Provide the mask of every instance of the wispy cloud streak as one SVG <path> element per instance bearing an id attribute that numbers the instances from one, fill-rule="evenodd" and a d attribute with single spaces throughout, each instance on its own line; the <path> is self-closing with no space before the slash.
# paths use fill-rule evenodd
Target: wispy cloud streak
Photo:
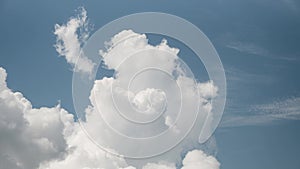
<path id="1" fill-rule="evenodd" d="M 300 120 L 300 97 L 293 97 L 272 102 L 272 103 L 257 105 L 251 106 L 248 110 L 244 110 L 246 111 L 248 115 L 229 115 L 224 117 L 221 124 L 222 127 L 230 127 L 247 126 L 266 125 L 271 124 L 278 121 L 285 120 Z"/>

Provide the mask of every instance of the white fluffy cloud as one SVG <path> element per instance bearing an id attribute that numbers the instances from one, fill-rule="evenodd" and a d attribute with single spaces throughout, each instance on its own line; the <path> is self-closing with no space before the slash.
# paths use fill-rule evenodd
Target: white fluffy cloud
<path id="1" fill-rule="evenodd" d="M 75 123 L 73 127 L 73 133 L 67 138 L 68 150 L 68 154 L 62 158 L 59 158 L 42 163 L 39 169 L 63 169 L 67 168 L 78 169 L 118 169 L 121 167 L 126 167 L 128 166 L 123 158 L 120 158 L 109 154 L 102 150 L 93 143 L 86 135 L 80 127 L 78 123 Z"/>
<path id="2" fill-rule="evenodd" d="M 107 68 L 115 70 L 115 76 L 96 80 L 91 91 L 90 100 L 91 104 L 86 110 L 86 121 L 81 123 L 93 141 L 102 146 L 108 151 L 127 156 L 133 155 L 142 156 L 147 153 L 156 152 L 168 144 L 171 145 L 170 141 L 177 139 L 188 130 L 196 116 L 193 113 L 199 110 L 201 113 L 197 126 L 203 125 L 205 116 L 211 111 L 211 106 L 210 99 L 214 98 L 217 94 L 218 89 L 211 81 L 204 83 L 195 83 L 188 68 L 180 62 L 178 55 L 179 49 L 173 48 L 168 45 L 166 40 L 155 46 L 149 44 L 146 35 L 136 33 L 131 30 L 125 30 L 112 37 L 106 44 L 106 49 L 98 50 L 104 64 Z M 182 151 L 187 151 L 182 147 L 187 147 L 191 148 L 197 145 L 197 140 L 200 133 L 201 127 L 196 128 L 187 137 L 184 141 L 165 155 L 148 160 L 142 160 L 136 163 L 127 160 L 128 163 L 142 167 L 160 166 L 162 168 L 174 168 L 176 161 L 180 160 Z M 125 139 L 114 134 L 115 130 L 129 137 L 134 137 L 138 138 L 149 137 L 160 133 L 172 126 L 172 128 L 165 138 L 157 139 L 155 146 L 150 146 L 147 142 L 136 144 L 129 139 Z M 149 126 L 145 125 L 139 125 L 128 123 L 128 119 L 121 117 L 118 111 L 127 117 L 132 118 L 137 121 L 136 117 L 150 117 L 158 115 L 162 111 L 164 115 Z M 53 169 L 66 167 L 71 163 L 65 161 L 74 158 L 74 154 L 70 153 L 65 160 L 60 161 L 49 164 Z M 82 146 L 74 150 L 84 154 Z M 154 66 L 157 69 L 152 69 L 143 70 Z M 167 164 L 158 164 L 158 162 L 163 162 Z M 200 98 L 197 97 L 197 91 L 200 95 Z M 88 143 L 80 140 L 82 144 Z M 176 120 L 178 116 L 181 121 Z M 120 163 L 115 162 L 121 167 Z M 192 121 L 187 124 L 186 121 Z M 75 146 L 76 142 L 71 144 Z M 177 111 L 181 108 L 181 112 Z M 122 161 L 125 159 L 118 159 Z"/>
<path id="3" fill-rule="evenodd" d="M 62 56 L 66 58 L 67 62 L 71 64 L 74 68 L 74 71 L 78 71 L 86 73 L 90 73 L 93 71 L 95 64 L 81 53 L 81 48 L 84 44 L 89 36 L 90 28 L 90 26 L 87 19 L 87 13 L 85 9 L 84 8 L 80 8 L 80 14 L 76 17 L 70 19 L 67 24 L 61 24 L 63 25 L 56 24 L 54 34 L 56 35 L 57 39 L 55 46 L 57 52 Z"/>
<path id="4" fill-rule="evenodd" d="M 114 77 L 100 79 L 95 81 L 90 97 L 91 104 L 86 110 L 86 121 L 82 121 L 83 129 L 81 125 L 73 120 L 73 116 L 58 106 L 50 108 L 45 107 L 36 109 L 32 108 L 31 103 L 18 92 L 12 92 L 6 85 L 6 73 L 4 69 L 0 68 L 0 131 L 1 135 L 0 142 L 1 149 L 0 154 L 0 163 L 4 168 L 19 169 L 63 169 L 67 168 L 78 169 L 133 169 L 137 168 L 150 169 L 174 169 L 182 163 L 182 169 L 219 169 L 219 163 L 214 157 L 205 155 L 200 149 L 188 152 L 182 162 L 180 154 L 194 148 L 197 143 L 197 138 L 200 132 L 198 128 L 187 136 L 186 140 L 166 154 L 149 159 L 144 159 L 139 162 L 115 156 L 99 148 L 94 142 L 104 143 L 106 150 L 117 153 L 121 152 L 148 151 L 159 149 L 162 144 L 173 140 L 157 140 L 158 147 L 152 147 L 134 144 L 126 144 L 113 135 L 106 124 L 107 121 L 115 128 L 129 136 L 136 137 L 145 137 L 159 133 L 173 125 L 173 130 L 169 133 L 168 138 L 176 137 L 190 127 L 189 119 L 193 117 L 192 112 L 198 110 L 196 104 L 200 102 L 200 110 L 204 116 L 211 111 L 211 103 L 208 101 L 217 95 L 217 89 L 212 82 L 200 83 L 195 83 L 185 67 L 179 64 L 178 55 L 179 49 L 169 47 L 165 39 L 157 46 L 149 45 L 146 35 L 134 33 L 130 30 L 125 30 L 114 36 L 108 44 L 107 50 L 99 52 L 106 66 L 116 71 L 116 76 Z M 83 72 L 88 74 L 92 72 L 95 64 L 79 52 L 89 34 L 86 11 L 82 8 L 82 13 L 75 18 L 71 18 L 67 24 L 55 26 L 55 34 L 57 38 L 56 50 L 73 66 L 77 65 L 75 71 Z M 126 122 L 116 115 L 116 110 L 114 104 L 118 104 L 123 112 L 128 115 L 132 112 L 132 107 L 142 112 L 140 117 L 157 115 L 161 111 L 165 114 L 151 127 L 139 128 Z M 156 65 L 160 69 L 142 72 L 143 76 L 136 75 L 131 86 L 126 86 L 141 67 Z M 182 121 L 175 124 L 178 107 L 181 101 L 179 95 L 184 102 L 182 109 L 184 115 Z M 195 97 L 198 90 L 200 94 L 200 100 Z M 162 72 L 176 76 L 171 78 Z M 87 136 L 84 131 L 88 131 L 92 139 Z M 177 92 L 179 85 L 181 94 Z M 99 117 L 100 112 L 103 118 Z M 117 100 L 112 100 L 113 96 Z"/>
<path id="5" fill-rule="evenodd" d="M 149 163 L 145 165 L 142 169 L 176 169 L 175 165 L 173 164 L 169 164 L 155 163 Z"/>
<path id="6" fill-rule="evenodd" d="M 74 122 L 73 115 L 72 115 L 58 105 L 50 108 L 45 107 L 39 108 L 32 108 L 31 104 L 21 93 L 12 91 L 7 87 L 6 80 L 6 71 L 0 67 L 0 147 L 0 160 L 1 168 L 18 169 L 37 169 L 35 168 L 45 169 L 49 168 L 54 169 L 59 169 L 70 168 L 74 169 L 93 168 L 116 169 L 120 167 L 126 167 L 127 165 L 124 159 L 112 156 L 103 151 L 90 141 L 81 129 L 78 122 Z"/>
<path id="7" fill-rule="evenodd" d="M 181 169 L 219 169 L 220 165 L 220 163 L 212 156 L 208 156 L 202 151 L 196 150 L 192 150 L 194 151 L 189 152 L 183 160 L 182 162 L 183 166 Z"/>
<path id="8" fill-rule="evenodd" d="M 30 102 L 18 92 L 14 92 L 9 89 L 6 84 L 6 73 L 4 69 L 0 67 L 0 132 L 1 136 L 0 143 L 1 148 L 0 155 L 1 167 L 13 169 L 32 169 L 36 168 L 43 169 L 62 169 L 66 168 L 79 169 L 92 169 L 96 168 L 111 169 L 135 169 L 135 167 L 128 165 L 125 159 L 114 156 L 100 149 L 85 135 L 84 131 L 80 128 L 79 123 L 73 121 L 73 116 L 59 106 L 48 108 L 44 107 L 37 109 L 33 109 Z M 201 150 L 195 150 L 188 153 L 182 162 L 183 166 L 182 169 L 219 169 L 219 163 L 214 157 L 205 155 Z M 144 169 L 175 169 L 176 163 L 166 162 L 162 159 L 156 163 L 149 163 L 142 167 Z"/>
<path id="9" fill-rule="evenodd" d="M 203 151 L 199 150 L 194 150 L 187 153 L 182 162 L 182 166 L 181 169 L 218 169 L 220 168 L 220 164 L 213 156 L 209 156 L 204 153 Z M 142 167 L 142 169 L 176 169 L 176 165 L 174 163 L 170 163 L 163 162 L 159 163 L 149 163 Z M 127 168 L 130 169 L 136 169 L 134 168 Z"/>
<path id="10" fill-rule="evenodd" d="M 199 150 L 194 150 L 187 153 L 182 162 L 182 165 L 181 169 L 219 169 L 220 165 L 220 164 L 213 156 L 209 156 L 204 153 L 203 151 Z M 150 163 L 146 165 L 141 169 L 176 169 L 176 168 L 175 164 L 169 163 L 162 164 L 162 163 Z"/>
<path id="11" fill-rule="evenodd" d="M 211 110 L 211 105 L 210 100 L 217 95 L 217 87 L 213 85 L 213 82 L 197 83 L 191 77 L 187 68 L 182 65 L 178 56 L 179 49 L 169 47 L 166 40 L 155 46 L 149 44 L 146 35 L 136 33 L 131 30 L 124 30 L 113 37 L 107 44 L 109 44 L 106 51 L 99 51 L 102 57 L 105 65 L 110 69 L 114 69 L 117 74 L 113 77 L 100 79 L 95 81 L 90 97 L 91 106 L 87 109 L 86 120 L 83 124 L 86 129 L 94 141 L 105 147 L 109 147 L 124 156 L 146 156 L 162 152 L 176 143 L 174 140 L 178 140 L 186 134 L 191 126 L 193 131 L 179 145 L 162 157 L 168 162 L 173 162 L 180 159 L 180 154 L 184 147 L 189 147 L 197 146 L 197 141 L 206 116 Z M 132 120 L 138 121 L 146 115 L 147 118 L 157 115 L 163 111 L 163 115 L 150 125 L 137 125 L 120 115 L 120 113 Z M 141 138 L 155 136 L 162 133 L 165 134 L 155 140 L 145 139 L 141 142 L 134 142 L 137 140 L 131 138 Z M 192 128 L 193 120 L 197 122 L 196 127 Z M 196 97 L 199 90 L 200 98 Z M 198 107 L 200 112 L 197 119 Z M 119 136 L 126 135 L 130 138 Z M 122 134 L 114 134 L 117 131 Z M 140 151 L 132 151 L 137 149 Z"/>
<path id="12" fill-rule="evenodd" d="M 6 73 L 4 69 L 0 67 L 0 136 L 1 134 L 0 143 L 1 150 L 0 153 L 0 160 L 1 168 L 20 169 L 28 169 L 37 168 L 42 161 L 46 161 L 65 155 L 67 145 L 65 139 L 68 135 L 68 128 L 73 122 L 73 116 L 58 106 L 50 108 L 44 107 L 38 109 L 32 108 L 31 103 L 18 92 L 13 92 L 6 86 Z"/>

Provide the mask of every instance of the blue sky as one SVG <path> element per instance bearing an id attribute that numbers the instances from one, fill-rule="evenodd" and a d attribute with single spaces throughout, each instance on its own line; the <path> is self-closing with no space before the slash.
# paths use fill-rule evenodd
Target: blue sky
<path id="1" fill-rule="evenodd" d="M 0 5 L 0 66 L 6 69 L 8 76 L 7 82 L 9 87 L 15 91 L 21 91 L 32 103 L 34 107 L 47 106 L 55 106 L 60 99 L 63 107 L 70 112 L 74 112 L 71 89 L 72 79 L 72 68 L 63 58 L 59 57 L 53 46 L 55 44 L 54 25 L 64 23 L 75 14 L 75 10 L 82 5 L 88 11 L 88 15 L 96 30 L 107 23 L 122 16 L 138 12 L 163 12 L 176 15 L 189 21 L 200 28 L 208 37 L 214 45 L 219 54 L 226 72 L 228 88 L 227 102 L 223 119 L 220 126 L 215 133 L 218 150 L 217 157 L 223 169 L 279 169 L 283 168 L 296 169 L 300 168 L 300 136 L 299 132 L 300 126 L 300 80 L 299 76 L 300 68 L 300 3 L 294 0 L 283 0 L 273 1 L 269 0 L 241 1 L 236 0 L 218 1 L 139 1 L 132 0 L 116 1 L 81 1 L 73 2 L 49 1 L 45 2 L 37 1 L 11 1 L 1 0 Z"/>

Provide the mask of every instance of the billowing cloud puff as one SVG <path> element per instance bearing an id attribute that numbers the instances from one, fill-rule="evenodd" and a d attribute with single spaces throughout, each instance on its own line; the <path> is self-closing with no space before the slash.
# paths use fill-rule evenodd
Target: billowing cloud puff
<path id="1" fill-rule="evenodd" d="M 124 159 L 115 157 L 103 151 L 93 144 L 84 133 L 77 122 L 74 122 L 73 116 L 63 109 L 58 105 L 51 108 L 44 107 L 40 108 L 33 108 L 30 102 L 19 92 L 13 92 L 7 87 L 6 80 L 6 71 L 0 67 L 0 147 L 0 160 L 1 168 L 6 169 L 44 169 L 48 168 L 55 169 L 59 169 L 70 168 L 74 169 L 93 168 L 116 169 L 120 167 L 126 167 L 127 165 Z"/>
<path id="2" fill-rule="evenodd" d="M 188 152 L 182 162 L 182 166 L 181 169 L 219 169 L 220 165 L 220 163 L 212 156 L 207 156 L 203 151 L 199 150 L 195 150 Z M 150 163 L 146 165 L 141 169 L 176 169 L 175 164 L 169 163 L 161 164 L 163 163 Z"/>
<path id="3" fill-rule="evenodd" d="M 92 89 L 90 97 L 91 106 L 87 109 L 86 120 L 83 124 L 88 133 L 96 142 L 105 147 L 109 147 L 124 156 L 141 157 L 162 152 L 176 144 L 175 140 L 179 140 L 187 133 L 190 128 L 193 128 L 193 132 L 186 136 L 186 139 L 182 141 L 174 148 L 163 157 L 168 162 L 173 162 L 181 158 L 180 154 L 185 149 L 182 147 L 197 147 L 199 143 L 197 141 L 207 113 L 211 113 L 212 106 L 210 100 L 216 96 L 218 90 L 212 81 L 201 83 L 195 82 L 188 67 L 182 63 L 178 55 L 179 49 L 169 47 L 166 40 L 155 46 L 149 44 L 146 35 L 136 33 L 131 30 L 125 30 L 112 37 L 107 46 L 106 50 L 100 50 L 100 54 L 106 67 L 115 71 L 115 76 L 96 80 Z M 162 133 L 165 135 L 154 140 L 143 139 L 140 143 L 138 138 L 146 138 L 158 135 Z M 144 124 L 158 116 L 160 117 L 149 125 Z M 196 128 L 193 127 L 193 120 L 196 120 Z M 140 125 L 130 121 L 144 123 Z M 197 111 L 200 112 L 197 119 Z M 119 136 L 124 135 L 131 138 Z M 134 149 L 141 150 L 133 152 Z M 119 144 L 121 140 L 124 144 Z M 161 112 L 163 115 L 159 116 Z"/>
<path id="4" fill-rule="evenodd" d="M 81 123 L 92 141 L 111 153 L 127 156 L 145 156 L 153 154 L 173 144 L 172 141 L 178 139 L 189 130 L 194 121 L 197 117 L 195 112 L 200 111 L 199 120 L 193 132 L 186 136 L 185 140 L 180 142 L 180 144 L 164 155 L 151 158 L 151 160 L 147 159 L 133 162 L 127 159 L 127 163 L 131 164 L 140 168 L 144 165 L 150 166 L 162 162 L 169 163 L 175 166 L 174 162 L 181 159 L 180 154 L 187 149 L 192 149 L 198 146 L 198 137 L 206 116 L 211 110 L 211 106 L 210 99 L 214 98 L 217 94 L 217 87 L 213 85 L 213 82 L 199 83 L 195 82 L 189 69 L 177 56 L 179 49 L 169 47 L 166 40 L 155 46 L 149 44 L 146 35 L 136 33 L 131 30 L 124 30 L 114 36 L 106 44 L 106 49 L 100 49 L 99 54 L 103 61 L 104 66 L 115 71 L 115 77 L 106 77 L 95 81 L 89 98 L 91 104 L 86 110 L 85 120 Z M 136 143 L 134 139 L 126 139 L 129 138 L 145 138 L 162 133 L 167 130 L 171 128 L 164 138 L 160 138 L 148 143 L 147 141 Z M 149 125 L 138 125 L 130 122 L 140 122 L 145 122 L 154 121 Z M 69 154 L 67 158 L 72 158 L 73 154 Z M 176 119 L 180 115 L 180 122 Z M 126 137 L 119 137 L 124 134 Z"/>
<path id="5" fill-rule="evenodd" d="M 87 19 L 87 13 L 84 8 L 80 8 L 81 12 L 78 16 L 70 19 L 67 24 L 63 25 L 56 24 L 54 33 L 57 37 L 57 41 L 55 45 L 56 51 L 62 56 L 66 58 L 67 62 L 73 66 L 74 67 L 74 71 L 78 71 L 86 73 L 90 73 L 93 71 L 95 64 L 81 53 L 81 48 L 89 36 L 89 32 L 90 26 Z M 75 67 L 76 63 L 78 63 L 76 69 Z"/>
<path id="6" fill-rule="evenodd" d="M 202 151 L 198 150 L 194 150 L 190 152 L 189 152 L 183 160 L 182 162 L 183 166 L 181 169 L 219 169 L 220 165 L 220 163 L 212 156 L 208 156 Z"/>
<path id="7" fill-rule="evenodd" d="M 203 151 L 199 150 L 194 150 L 187 153 L 182 162 L 182 166 L 181 169 L 219 169 L 220 165 L 220 163 L 212 156 L 210 156 L 206 155 Z M 142 167 L 144 168 L 141 169 L 176 169 L 176 165 L 173 163 L 166 163 L 162 162 L 160 163 L 149 163 Z M 128 169 L 136 169 L 133 167 L 128 167 Z"/>
<path id="8" fill-rule="evenodd" d="M 173 164 L 162 164 L 150 163 L 146 165 L 141 169 L 176 169 L 175 165 Z"/>
<path id="9" fill-rule="evenodd" d="M 92 169 L 96 168 L 111 169 L 136 169 L 132 166 L 128 166 L 127 162 L 123 158 L 117 157 L 100 149 L 89 139 L 80 127 L 79 123 L 73 121 L 73 116 L 59 106 L 48 108 L 45 107 L 37 109 L 33 109 L 30 102 L 18 92 L 13 92 L 8 88 L 5 80 L 7 75 L 4 69 L 0 67 L 0 131 L 1 135 L 0 144 L 1 147 L 0 156 L 1 167 L 13 169 L 32 169 L 36 168 L 43 169 L 62 169 L 66 168 L 79 169 Z M 219 169 L 219 163 L 214 157 L 205 155 L 201 150 L 194 150 L 187 154 L 182 163 L 184 169 L 189 169 L 192 167 L 207 169 Z M 154 163 L 149 163 L 142 167 L 144 169 L 175 169 L 176 163 L 164 162 L 164 159 L 160 159 L 160 162 Z M 88 111 L 86 113 L 92 113 Z"/>
<path id="10" fill-rule="evenodd" d="M 39 169 L 63 169 L 67 168 L 78 169 L 99 169 L 97 168 L 106 169 L 117 169 L 128 166 L 123 158 L 117 157 L 107 153 L 98 147 L 88 138 L 84 132 L 80 127 L 78 123 L 75 123 L 73 127 L 74 127 L 73 133 L 67 139 L 68 149 L 68 153 L 66 156 L 42 163 Z"/>
<path id="11" fill-rule="evenodd" d="M 193 80 L 188 68 L 182 64 L 177 56 L 179 49 L 169 47 L 166 40 L 155 46 L 149 45 L 146 35 L 136 33 L 130 30 L 125 30 L 116 35 L 107 43 L 108 48 L 99 52 L 104 64 L 110 69 L 115 70 L 115 76 L 96 80 L 90 94 L 90 105 L 86 108 L 85 121 L 74 122 L 73 116 L 58 106 L 51 108 L 44 107 L 36 109 L 32 108 L 31 103 L 18 92 L 13 92 L 6 86 L 6 71 L 0 68 L 0 131 L 1 135 L 0 144 L 1 148 L 0 157 L 0 163 L 4 168 L 19 169 L 63 169 L 67 168 L 80 169 L 174 169 L 182 164 L 182 169 L 219 169 L 219 163 L 214 157 L 205 155 L 201 150 L 188 151 L 196 148 L 198 144 L 197 139 L 202 125 L 196 125 L 195 131 L 190 133 L 179 145 L 165 154 L 148 159 L 132 160 L 111 154 L 121 154 L 125 152 L 137 152 L 138 156 L 146 152 L 157 151 L 161 147 L 170 144 L 173 138 L 177 138 L 188 129 L 191 123 L 188 119 L 195 118 L 193 112 L 198 110 L 197 104 L 201 113 L 199 119 L 202 124 L 204 118 L 211 110 L 210 100 L 217 95 L 217 88 L 212 82 L 198 83 Z M 74 71 L 83 72 L 89 74 L 93 71 L 94 65 L 87 57 L 80 53 L 82 45 L 88 36 L 86 11 L 82 8 L 82 13 L 77 17 L 72 19 L 65 25 L 55 25 L 55 34 L 57 38 L 56 50 L 73 66 L 78 68 Z M 149 145 L 129 144 L 112 134 L 111 127 L 131 137 L 146 137 L 160 133 L 168 128 L 172 128 L 166 136 L 171 140 L 160 139 L 156 140 L 157 146 L 149 148 Z M 149 117 L 150 121 L 154 117 L 160 117 L 152 125 L 139 128 L 121 119 L 116 110 L 117 106 L 126 116 L 134 118 L 139 116 L 140 118 Z M 149 69 L 136 74 L 137 70 L 154 64 L 159 69 Z M 185 102 L 181 106 L 182 111 L 181 122 L 176 120 L 181 102 Z M 181 156 L 183 152 L 188 152 L 183 161 Z M 94 143 L 101 143 L 102 149 Z M 161 112 L 164 116 L 158 116 Z M 86 130 L 90 137 L 85 134 Z M 199 93 L 199 98 L 195 96 Z"/>
<path id="12" fill-rule="evenodd" d="M 0 160 L 1 168 L 20 169 L 28 169 L 37 168 L 41 162 L 63 156 L 66 151 L 67 145 L 65 139 L 69 134 L 69 126 L 71 126 L 73 122 L 73 116 L 58 106 L 50 108 L 45 107 L 39 108 L 32 108 L 31 103 L 18 92 L 13 92 L 6 86 L 6 73 L 4 69 L 0 67 L 0 136 L 1 134 L 0 145 L 1 149 L 0 154 Z"/>

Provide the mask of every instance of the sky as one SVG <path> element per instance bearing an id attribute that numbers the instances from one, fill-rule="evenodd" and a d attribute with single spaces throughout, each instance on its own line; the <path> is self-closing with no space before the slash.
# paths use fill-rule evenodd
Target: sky
<path id="1" fill-rule="evenodd" d="M 139 12 L 162 12 L 172 14 L 185 19 L 192 23 L 205 33 L 216 49 L 224 66 L 227 82 L 227 99 L 222 121 L 212 137 L 213 145 L 209 145 L 205 153 L 213 155 L 221 165 L 221 169 L 279 169 L 283 168 L 298 169 L 300 165 L 299 157 L 300 151 L 300 137 L 299 133 L 300 125 L 300 81 L 299 77 L 300 67 L 300 3 L 294 0 L 280 0 L 276 1 L 266 0 L 243 1 L 233 0 L 223 1 L 219 0 L 201 1 L 137 1 L 133 0 L 115 1 L 83 1 L 71 2 L 51 1 L 47 2 L 33 1 L 11 1 L 1 0 L 0 5 L 0 66 L 6 70 L 7 76 L 7 86 L 14 92 L 20 92 L 31 102 L 33 109 L 45 112 L 40 107 L 49 107 L 49 111 L 64 113 L 63 111 L 54 109 L 58 104 L 69 113 L 75 114 L 72 98 L 72 86 L 73 66 L 66 61 L 65 57 L 60 57 L 55 47 L 57 37 L 55 24 L 63 25 L 67 23 L 72 16 L 76 16 L 80 7 L 84 7 L 87 12 L 89 21 L 92 25 L 91 34 L 109 22 L 123 16 Z M 180 43 L 167 37 L 170 46 L 177 46 L 181 51 L 179 57 L 194 55 Z M 161 38 L 154 35 L 147 35 L 150 44 L 158 44 Z M 208 79 L 203 71 L 194 74 L 202 83 Z M 2 147 L 10 144 L 0 142 L 0 152 L 10 152 Z M 45 154 L 45 159 L 60 156 L 55 153 Z M 76 141 L 67 140 L 67 144 L 76 144 Z M 0 111 L 4 114 L 8 108 L 2 107 Z M 5 132 L 1 133 L 1 138 L 5 138 Z M 69 120 L 61 122 L 66 126 Z M 18 144 L 22 146 L 29 146 L 26 144 Z M 52 135 L 47 136 L 51 141 Z M 84 156 L 77 158 L 84 160 Z M 27 166 L 34 166 L 34 162 Z M 33 128 L 26 132 L 31 133 Z M 62 140 L 57 139 L 57 144 Z M 198 67 L 193 64 L 192 68 Z"/>

